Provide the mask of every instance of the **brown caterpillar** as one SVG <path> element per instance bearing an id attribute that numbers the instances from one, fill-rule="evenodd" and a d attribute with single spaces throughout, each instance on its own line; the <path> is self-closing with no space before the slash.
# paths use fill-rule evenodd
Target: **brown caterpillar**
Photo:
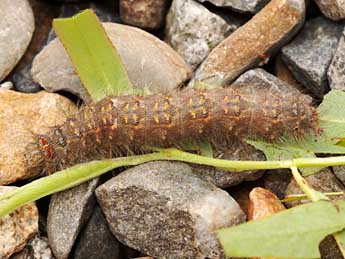
<path id="1" fill-rule="evenodd" d="M 109 97 L 91 105 L 81 108 L 77 115 L 69 119 L 63 124 L 52 129 L 48 134 L 37 136 L 36 155 L 42 166 L 51 171 L 55 171 L 82 162 L 110 157 L 128 151 L 144 151 L 151 146 L 166 147 L 173 146 L 187 140 L 198 140 L 221 141 L 235 137 L 239 138 L 248 137 L 263 138 L 270 141 L 276 140 L 284 136 L 301 137 L 307 132 L 318 133 L 318 117 L 310 97 L 295 91 L 257 85 L 234 85 L 229 88 L 208 90 L 186 90 L 168 94 L 158 94 L 142 96 L 133 95 L 129 96 Z"/>

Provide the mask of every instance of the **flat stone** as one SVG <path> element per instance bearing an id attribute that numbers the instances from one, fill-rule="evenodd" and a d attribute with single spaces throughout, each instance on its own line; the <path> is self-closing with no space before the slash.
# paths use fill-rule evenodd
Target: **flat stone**
<path id="1" fill-rule="evenodd" d="M 205 180 L 212 183 L 220 188 L 226 188 L 232 186 L 237 185 L 244 181 L 253 181 L 258 179 L 264 174 L 265 170 L 254 170 L 243 172 L 231 172 L 217 168 L 213 167 L 194 164 L 191 164 L 193 171 L 196 175 Z M 253 147 L 247 144 L 234 141 L 231 145 L 223 146 L 224 147 L 218 146 L 214 151 L 214 157 L 230 160 L 254 160 L 256 161 L 265 160 L 265 156 L 262 152 L 257 150 Z"/>
<path id="2" fill-rule="evenodd" d="M 51 128 L 64 122 L 68 116 L 76 113 L 76 106 L 69 99 L 57 94 L 48 93 L 44 91 L 34 94 L 25 94 L 0 88 L 0 139 L 2 140 L 0 143 L 0 185 L 6 185 L 16 181 L 30 178 L 38 175 L 42 173 L 42 168 L 39 163 L 41 156 L 37 156 L 37 141 L 34 134 L 43 134 Z"/>
<path id="3" fill-rule="evenodd" d="M 87 222 L 93 211 L 95 202 L 94 191 L 99 182 L 98 177 L 88 182 L 68 190 L 52 195 L 48 213 L 47 226 L 47 232 L 50 246 L 55 256 L 60 259 L 68 258 L 75 241 L 81 229 Z"/>
<path id="4" fill-rule="evenodd" d="M 336 21 L 341 20 L 345 18 L 345 4 L 344 0 L 315 0 L 316 3 L 320 9 L 323 14 L 328 18 Z"/>
<path id="5" fill-rule="evenodd" d="M 76 247 L 75 254 L 73 258 L 78 259 L 82 259 L 86 258 L 93 259 L 106 259 L 110 258 L 115 259 L 120 259 L 120 246 L 119 242 L 113 235 L 108 227 L 108 225 L 99 206 L 96 206 L 92 215 L 89 221 L 80 235 L 80 240 Z"/>
<path id="6" fill-rule="evenodd" d="M 169 91 L 178 87 L 191 76 L 191 71 L 184 61 L 172 48 L 162 41 L 140 29 L 123 25 L 112 23 L 103 23 L 104 27 L 122 59 L 131 81 L 135 88 L 140 88 L 147 87 L 150 91 L 155 92 Z M 89 100 L 89 96 L 79 79 L 66 52 L 61 43 L 58 39 L 54 39 L 37 55 L 33 62 L 32 73 L 34 80 L 48 91 L 58 91 L 62 90 L 70 92 L 79 96 L 85 100 Z"/>
<path id="7" fill-rule="evenodd" d="M 49 247 L 48 239 L 45 237 L 34 236 L 36 237 L 31 238 L 30 240 L 23 250 L 19 253 L 10 258 L 12 259 L 53 259 L 55 258 L 52 253 L 52 252 Z"/>
<path id="8" fill-rule="evenodd" d="M 269 0 L 197 0 L 200 2 L 209 2 L 217 6 L 222 7 L 227 7 L 235 10 L 241 12 L 257 13 Z"/>
<path id="9" fill-rule="evenodd" d="M 0 5 L 0 78 L 1 82 L 12 70 L 23 55 L 30 42 L 33 32 L 35 28 L 34 23 L 34 18 L 32 10 L 28 1 L 26 0 L 0 0 Z"/>
<path id="10" fill-rule="evenodd" d="M 204 60 L 212 49 L 228 35 L 239 27 L 239 23 L 236 23 L 234 19 L 232 24 L 228 24 L 222 17 L 211 12 L 201 4 L 192 0 L 174 0 L 167 16 L 166 33 L 166 40 L 184 59 L 190 66 L 194 69 Z"/>
<path id="11" fill-rule="evenodd" d="M 197 81 L 202 81 L 214 85 L 224 86 L 229 84 L 245 71 L 251 68 L 268 62 L 270 55 L 282 46 L 287 43 L 302 25 L 305 17 L 305 5 L 304 0 L 271 0 L 264 8 L 245 24 L 239 28 L 214 48 L 198 69 L 190 85 Z"/>
<path id="12" fill-rule="evenodd" d="M 38 226 L 38 211 L 36 206 L 34 203 L 30 203 L 25 205 L 9 214 L 0 218 L 0 258 L 9 258 L 13 254 L 22 250 L 25 246 L 28 240 L 39 231 Z M 17 187 L 0 186 L 0 195 L 13 190 Z"/>
<path id="13" fill-rule="evenodd" d="M 282 48 L 282 58 L 292 72 L 294 76 L 303 86 L 317 97 L 322 97 L 327 92 L 329 88 L 327 80 L 327 71 L 334 53 L 336 49 L 343 27 L 342 25 L 334 23 L 322 17 L 318 17 L 308 21 L 301 32 L 299 34 L 290 44 Z"/>
<path id="14" fill-rule="evenodd" d="M 9 76 L 8 78 L 14 83 L 16 90 L 21 92 L 32 93 L 37 92 L 41 89 L 39 85 L 33 81 L 30 71 L 31 70 L 32 62 L 35 56 L 43 47 L 46 43 L 49 32 L 52 26 L 52 19 L 57 16 L 56 7 L 52 5 L 45 1 L 34 0 L 30 0 L 30 3 L 33 10 L 35 23 L 35 30 L 29 45 L 25 53 Z"/>
<path id="15" fill-rule="evenodd" d="M 320 192 L 345 192 L 345 187 L 336 177 L 330 170 L 326 168 L 320 171 L 319 173 L 304 177 L 308 184 L 314 189 Z M 299 187 L 293 178 L 287 188 L 285 195 L 299 194 L 303 194 L 303 191 Z M 310 202 L 309 199 L 305 201 L 295 201 L 287 203 L 288 206 L 296 206 L 303 203 Z M 330 199 L 333 200 L 345 200 L 345 195 L 344 195 L 331 196 Z"/>
<path id="16" fill-rule="evenodd" d="M 166 0 L 119 0 L 120 12 L 120 16 L 123 22 L 130 25 L 142 28 L 149 29 L 157 29 L 163 26 L 170 1 Z"/>
<path id="17" fill-rule="evenodd" d="M 96 189 L 96 195 L 113 234 L 122 242 L 146 255 L 159 259 L 177 259 L 226 258 L 214 234 L 214 230 L 224 227 L 239 224 L 245 220 L 245 216 L 237 203 L 229 194 L 202 180 L 194 175 L 189 165 L 173 162 L 162 161 L 143 164 L 127 170 L 107 182 Z"/>
<path id="18" fill-rule="evenodd" d="M 328 77 L 328 81 L 331 89 L 338 90 L 345 90 L 345 52 L 344 54 L 345 48 L 345 31 L 343 31 L 342 35 L 339 41 L 338 46 L 333 56 L 330 66 L 329 66 L 327 75 Z"/>

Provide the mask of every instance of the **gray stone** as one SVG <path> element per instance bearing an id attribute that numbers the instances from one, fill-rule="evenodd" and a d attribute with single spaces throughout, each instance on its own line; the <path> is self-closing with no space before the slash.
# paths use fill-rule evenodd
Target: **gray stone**
<path id="1" fill-rule="evenodd" d="M 331 89 L 344 90 L 345 90 L 345 31 L 343 31 L 342 35 L 339 41 L 339 43 L 328 70 L 328 81 L 330 85 Z"/>
<path id="2" fill-rule="evenodd" d="M 123 22 L 130 25 L 142 28 L 149 29 L 157 29 L 163 26 L 165 18 L 170 2 L 169 0 L 119 0 L 120 12 L 120 16 Z"/>
<path id="3" fill-rule="evenodd" d="M 345 185 L 345 166 L 334 166 L 333 169 L 333 171 L 336 177 Z"/>
<path id="4" fill-rule="evenodd" d="M 120 245 L 117 239 L 113 235 L 108 227 L 108 225 L 99 206 L 96 207 L 90 219 L 80 236 L 80 240 L 76 247 L 74 259 L 82 259 L 86 258 L 93 259 L 120 259 Z"/>
<path id="5" fill-rule="evenodd" d="M 221 86 L 226 86 L 232 82 L 245 71 L 257 66 L 266 64 L 269 60 L 270 56 L 275 53 L 280 47 L 285 45 L 295 34 L 300 29 L 303 24 L 305 16 L 305 4 L 304 0 L 272 0 L 259 12 L 246 23 L 240 27 L 229 36 L 216 46 L 198 68 L 195 73 L 193 80 L 189 84 L 191 87 L 195 82 L 200 81 L 207 84 Z"/>
<path id="6" fill-rule="evenodd" d="M 220 188 L 226 188 L 235 185 L 239 184 L 244 181 L 253 181 L 258 179 L 264 174 L 265 170 L 256 170 L 241 172 L 231 172 L 223 170 L 219 168 L 212 167 L 194 164 L 191 164 L 194 173 L 198 175 L 201 178 L 214 184 Z M 247 144 L 235 141 L 229 145 L 223 146 L 225 147 L 217 146 L 217 150 L 214 150 L 214 156 L 218 158 L 230 160 L 265 160 L 264 154 L 253 147 Z"/>
<path id="7" fill-rule="evenodd" d="M 28 1 L 26 0 L 1 0 L 0 3 L 0 74 L 0 82 L 10 73 L 22 56 L 30 42 L 34 29 L 34 18 L 32 10 Z"/>
<path id="8" fill-rule="evenodd" d="M 15 259 L 53 259 L 55 258 L 52 253 L 51 249 L 49 247 L 48 239 L 45 237 L 43 237 L 36 236 L 31 239 L 23 250 L 19 253 L 10 258 Z"/>
<path id="9" fill-rule="evenodd" d="M 321 242 L 319 246 L 320 253 L 321 255 L 321 259 L 344 259 L 341 252 L 338 247 L 337 243 L 332 235 L 330 235 L 321 241 Z"/>
<path id="10" fill-rule="evenodd" d="M 285 195 L 287 187 L 291 181 L 292 174 L 291 174 L 290 170 L 286 169 L 279 169 L 277 170 L 270 170 L 266 172 L 264 177 L 263 178 L 264 183 L 264 187 L 274 193 L 281 199 L 283 199 Z"/>
<path id="11" fill-rule="evenodd" d="M 74 243 L 81 229 L 88 220 L 92 213 L 95 202 L 94 191 L 99 182 L 98 177 L 88 182 L 73 188 L 53 195 L 49 207 L 47 223 L 47 232 L 51 248 L 55 256 L 60 259 L 68 258 Z"/>
<path id="12" fill-rule="evenodd" d="M 239 224 L 245 220 L 245 216 L 236 201 L 225 192 L 211 184 L 203 181 L 194 175 L 189 165 L 173 162 L 162 161 L 148 163 L 129 169 L 110 180 L 96 189 L 96 195 L 99 202 L 114 235 L 123 243 L 138 250 L 143 253 L 158 259 L 199 259 L 207 257 L 212 258 L 225 258 L 222 250 L 214 234 L 214 230 L 224 227 Z"/>
<path id="13" fill-rule="evenodd" d="M 246 12 L 255 13 L 259 11 L 269 0 L 197 0 L 200 2 L 209 2 L 217 6 L 224 7 L 228 7 L 237 11 L 242 12 Z"/>
<path id="14" fill-rule="evenodd" d="M 308 21 L 303 29 L 293 41 L 282 49 L 282 58 L 294 75 L 297 80 L 307 89 L 317 97 L 322 97 L 328 90 L 327 75 L 327 71 L 339 40 L 343 26 L 332 22 L 322 17 L 318 17 Z"/>
<path id="15" fill-rule="evenodd" d="M 204 60 L 212 49 L 229 34 L 239 27 L 239 23 L 234 22 L 228 25 L 224 19 L 217 15 L 211 12 L 203 6 L 193 0 L 174 0 L 167 17 L 166 32 L 166 40 L 184 59 L 190 66 L 194 69 Z"/>
<path id="16" fill-rule="evenodd" d="M 326 168 L 315 174 L 305 177 L 305 179 L 310 186 L 314 189 L 323 193 L 328 192 L 345 192 L 345 187 L 328 168 Z M 303 192 L 299 187 L 294 179 L 292 179 L 286 190 L 285 195 L 302 194 Z M 287 205 L 290 207 L 298 205 L 302 203 L 311 202 L 308 200 L 306 201 L 299 201 L 289 202 Z M 335 196 L 329 197 L 333 200 L 345 200 L 345 194 L 342 195 Z"/>
<path id="17" fill-rule="evenodd" d="M 323 14 L 328 18 L 336 21 L 341 20 L 345 18 L 345 1 L 343 0 L 315 0 L 316 3 L 320 9 Z"/>
<path id="18" fill-rule="evenodd" d="M 103 23 L 104 27 L 117 50 L 121 58 L 128 73 L 130 79 L 135 88 L 141 88 L 146 87 L 153 92 L 162 92 L 174 89 L 179 86 L 191 76 L 191 71 L 184 61 L 170 46 L 142 30 L 128 26 L 112 23 Z M 35 81 L 37 82 L 48 91 L 57 91 L 64 90 L 80 96 L 83 100 L 89 100 L 89 96 L 79 79 L 66 52 L 61 43 L 58 39 L 54 39 L 38 54 L 34 60 L 31 72 Z"/>

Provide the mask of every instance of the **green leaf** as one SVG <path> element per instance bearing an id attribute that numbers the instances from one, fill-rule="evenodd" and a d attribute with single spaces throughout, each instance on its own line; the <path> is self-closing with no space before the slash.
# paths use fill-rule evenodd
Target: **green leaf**
<path id="1" fill-rule="evenodd" d="M 53 26 L 59 38 L 62 42 L 80 78 L 91 97 L 93 101 L 97 101 L 109 95 L 118 95 L 132 91 L 132 85 L 129 79 L 120 57 L 112 44 L 99 20 L 92 10 L 88 9 L 70 18 L 54 19 Z"/>
<path id="2" fill-rule="evenodd" d="M 233 227 L 222 229 L 218 231 L 218 237 L 228 257 L 266 257 L 289 258 L 320 258 L 319 248 L 319 244 L 322 239 L 328 235 L 345 229 L 345 201 L 339 201 L 334 204 L 326 201 L 320 201 L 299 206 L 259 220 L 252 221 Z"/>

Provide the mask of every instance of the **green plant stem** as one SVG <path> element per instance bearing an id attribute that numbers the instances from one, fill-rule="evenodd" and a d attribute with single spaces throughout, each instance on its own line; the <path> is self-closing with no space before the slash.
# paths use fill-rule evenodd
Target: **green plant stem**
<path id="1" fill-rule="evenodd" d="M 101 175 L 115 168 L 126 166 L 132 166 L 151 161 L 160 160 L 169 160 L 180 161 L 218 167 L 231 171 L 241 171 L 263 169 L 273 169 L 288 168 L 297 167 L 320 166 L 345 165 L 345 156 L 340 157 L 322 158 L 311 158 L 276 161 L 234 161 L 205 157 L 178 150 L 174 148 L 168 149 L 156 149 L 158 152 L 142 155 L 95 161 L 83 164 L 77 165 L 54 174 L 34 181 L 0 197 L 0 217 L 7 214 L 29 202 L 31 202 L 48 195 L 76 186 Z"/>
<path id="2" fill-rule="evenodd" d="M 309 197 L 305 194 L 294 194 L 292 195 L 286 195 L 284 199 L 280 201 L 285 202 L 299 201 L 309 199 Z M 343 192 L 327 192 L 322 194 L 327 195 L 325 196 L 330 197 L 342 195 L 345 193 Z"/>

